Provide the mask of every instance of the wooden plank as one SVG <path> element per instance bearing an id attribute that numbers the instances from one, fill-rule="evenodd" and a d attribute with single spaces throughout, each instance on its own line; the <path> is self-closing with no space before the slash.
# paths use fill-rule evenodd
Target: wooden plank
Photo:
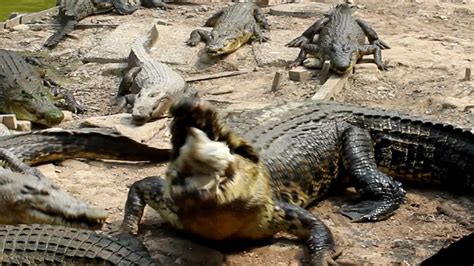
<path id="1" fill-rule="evenodd" d="M 52 13 L 58 13 L 59 8 L 60 7 L 56 6 L 55 7 L 44 10 L 37 12 L 25 15 L 21 17 L 21 21 L 20 22 L 21 24 L 25 24 L 37 19 L 42 18 Z"/>
<path id="2" fill-rule="evenodd" d="M 466 81 L 470 81 L 471 79 L 471 68 L 466 68 L 465 71 L 465 76 L 463 80 Z"/>
<path id="3" fill-rule="evenodd" d="M 275 74 L 274 78 L 272 83 L 271 92 L 275 92 L 279 89 L 282 75 L 283 74 L 279 71 L 278 70 Z"/>
<path id="4" fill-rule="evenodd" d="M 312 100 L 334 100 L 335 96 L 343 89 L 351 73 L 348 73 L 344 75 L 343 76 L 335 74 L 331 74 L 331 75 L 326 82 L 322 85 L 318 91 L 312 98 Z"/>
<path id="5" fill-rule="evenodd" d="M 74 28 L 75 29 L 79 29 L 81 30 L 86 29 L 101 28 L 108 27 L 112 28 L 116 28 L 120 25 L 116 24 L 76 24 Z M 28 24 L 30 23 L 26 24 L 29 25 L 31 29 L 37 30 L 35 29 L 52 28 L 59 28 L 60 26 L 60 24 Z"/>
<path id="6" fill-rule="evenodd" d="M 330 62 L 329 60 L 325 60 L 323 64 L 320 76 L 320 85 L 323 85 L 328 79 L 330 75 L 329 71 L 330 69 Z"/>
<path id="7" fill-rule="evenodd" d="M 5 29 L 5 22 L 0 22 L 0 30 L 3 29 Z"/>
<path id="8" fill-rule="evenodd" d="M 226 77 L 234 76 L 239 75 L 246 74 L 250 72 L 249 70 L 242 70 L 238 71 L 229 71 L 213 74 L 196 75 L 196 76 L 184 78 L 186 82 L 191 82 L 205 80 L 221 78 Z"/>

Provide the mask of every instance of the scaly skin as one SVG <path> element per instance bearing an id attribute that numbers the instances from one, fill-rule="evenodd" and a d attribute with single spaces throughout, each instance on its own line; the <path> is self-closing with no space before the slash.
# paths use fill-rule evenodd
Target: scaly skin
<path id="1" fill-rule="evenodd" d="M 161 216 L 175 228 L 214 240 L 243 238 L 256 239 L 271 236 L 278 232 L 283 231 L 296 235 L 308 243 L 312 264 L 321 265 L 332 261 L 335 250 L 335 244 L 329 229 L 316 217 L 305 208 L 327 194 L 333 188 L 351 185 L 356 187 L 362 197 L 359 203 L 342 206 L 342 213 L 358 222 L 377 221 L 388 217 L 403 203 L 405 192 L 398 181 L 394 181 L 391 176 L 408 183 L 441 185 L 454 191 L 472 193 L 474 186 L 474 137 L 472 133 L 449 125 L 439 124 L 376 109 L 362 108 L 343 104 L 316 102 L 289 103 L 229 116 L 224 121 L 220 120 L 216 110 L 204 102 L 184 99 L 171 109 L 174 119 L 171 127 L 173 151 L 165 180 L 159 177 L 149 177 L 135 183 L 130 189 L 121 230 L 125 232 L 136 233 L 145 205 L 148 204 L 159 212 Z M 231 156 L 221 168 L 215 169 L 223 160 L 213 160 L 225 150 L 216 148 L 216 142 L 226 144 Z M 200 137 L 199 130 L 205 133 L 209 139 Z"/>
<path id="2" fill-rule="evenodd" d="M 30 121 L 48 126 L 56 125 L 62 121 L 63 117 L 63 113 L 55 106 L 53 96 L 50 91 L 43 84 L 42 78 L 21 56 L 14 52 L 6 50 L 0 49 L 0 113 L 12 113 L 16 115 L 17 119 Z"/>
<path id="3" fill-rule="evenodd" d="M 111 236 L 91 231 L 59 226 L 43 225 L 10 225 L 6 226 L 0 226 L 0 262 L 3 266 L 7 264 L 26 265 L 56 264 L 67 265 L 156 265 L 144 246 L 136 239 L 130 236 Z"/>
<path id="4" fill-rule="evenodd" d="M 149 46 L 148 35 L 138 38 L 132 45 L 129 57 L 128 69 L 120 83 L 117 98 L 117 111 L 122 110 L 128 103 L 133 106 L 132 113 L 132 119 L 135 124 L 141 125 L 153 119 L 157 119 L 163 116 L 168 110 L 170 105 L 181 97 L 188 90 L 186 82 L 182 76 L 167 65 L 153 59 L 148 52 Z M 151 36 L 154 29 L 152 27 Z M 188 93 L 192 93 L 190 89 Z"/>
<path id="5" fill-rule="evenodd" d="M 106 159 L 138 161 L 145 161 L 164 162 L 169 159 L 169 150 L 156 149 L 134 141 L 111 130 L 97 129 L 73 129 L 69 130 L 57 129 L 49 129 L 28 133 L 4 136 L 0 136 L 0 194 L 2 194 L 0 223 L 8 224 L 25 223 L 45 223 L 87 228 L 100 227 L 107 216 L 107 212 L 92 206 L 75 198 L 47 180 L 40 172 L 30 166 L 36 164 L 71 158 Z"/>
<path id="6" fill-rule="evenodd" d="M 214 28 L 210 32 L 203 30 L 193 30 L 187 43 L 190 46 L 195 46 L 203 39 L 206 43 L 206 51 L 208 55 L 215 56 L 232 53 L 253 38 L 260 42 L 269 40 L 261 33 L 261 28 L 268 30 L 269 26 L 261 10 L 254 3 L 237 3 L 219 11 L 206 21 L 205 26 Z"/>
<path id="7" fill-rule="evenodd" d="M 138 8 L 127 5 L 121 0 L 60 0 L 58 4 L 59 6 L 59 11 L 57 19 L 61 26 L 53 35 L 49 37 L 44 46 L 49 48 L 53 48 L 68 34 L 73 31 L 76 24 L 84 18 L 96 14 L 105 13 L 113 10 L 113 9 L 117 10 L 121 14 L 131 14 Z"/>
<path id="8" fill-rule="evenodd" d="M 322 18 L 317 21 L 311 26 L 300 36 L 289 42 L 286 46 L 293 47 L 301 47 L 301 51 L 297 58 L 289 67 L 294 67 L 304 63 L 307 54 L 310 53 L 320 60 L 319 64 L 313 65 L 318 68 L 324 60 L 329 60 L 331 69 L 338 73 L 343 74 L 352 71 L 354 65 L 365 55 L 373 54 L 375 62 L 380 70 L 386 70 L 386 67 L 382 64 L 381 50 L 390 48 L 386 43 L 380 40 L 376 32 L 364 21 L 360 19 L 355 19 L 352 15 L 352 11 L 350 5 L 346 4 L 340 4 L 330 11 Z M 365 44 L 365 37 L 369 38 L 369 45 Z M 319 34 L 317 40 L 313 41 L 316 34 Z"/>

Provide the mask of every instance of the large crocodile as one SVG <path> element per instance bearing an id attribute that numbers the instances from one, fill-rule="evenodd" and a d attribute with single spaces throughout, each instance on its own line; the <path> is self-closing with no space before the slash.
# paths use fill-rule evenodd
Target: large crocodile
<path id="1" fill-rule="evenodd" d="M 301 47 L 301 50 L 296 60 L 289 67 L 294 67 L 303 63 L 306 58 L 307 53 L 314 55 L 319 61 L 318 65 L 313 63 L 313 67 L 320 67 L 323 60 L 329 60 L 331 69 L 338 73 L 343 74 L 351 71 L 356 62 L 365 55 L 373 54 L 375 63 L 380 70 L 387 70 L 382 61 L 381 50 L 391 48 L 379 38 L 375 30 L 370 27 L 367 22 L 360 19 L 355 19 L 352 15 L 352 9 L 349 4 L 343 3 L 330 10 L 324 17 L 317 21 L 300 36 L 288 43 L 287 46 L 292 47 Z M 316 34 L 319 34 L 317 39 L 312 41 Z M 364 43 L 367 36 L 369 44 Z"/>
<path id="2" fill-rule="evenodd" d="M 295 102 L 227 116 L 225 122 L 219 118 L 217 111 L 204 101 L 184 99 L 172 107 L 171 112 L 174 117 L 171 127 L 172 155 L 165 179 L 155 176 L 138 181 L 131 186 L 125 208 L 124 220 L 120 230 L 136 234 L 146 203 L 157 210 L 162 218 L 176 228 L 212 240 L 233 239 L 257 239 L 270 237 L 281 230 L 296 235 L 308 243 L 312 263 L 317 265 L 332 261 L 335 252 L 335 242 L 329 229 L 323 222 L 305 208 L 331 191 L 350 185 L 355 187 L 361 195 L 361 202 L 342 206 L 342 213 L 357 222 L 377 221 L 389 217 L 404 201 L 405 192 L 398 181 L 414 184 L 433 184 L 459 192 L 474 193 L 474 133 L 450 125 L 431 122 L 391 112 L 336 103 L 314 102 Z"/>
<path id="3" fill-rule="evenodd" d="M 86 17 L 96 14 L 105 13 L 113 10 L 114 9 L 121 14 L 132 14 L 137 8 L 127 3 L 123 0 L 58 0 L 57 3 L 59 6 L 59 12 L 56 18 L 60 25 L 60 26 L 54 34 L 48 38 L 44 45 L 45 46 L 51 48 L 55 47 L 67 34 L 73 31 L 75 26 L 78 22 Z"/>
<path id="4" fill-rule="evenodd" d="M 189 46 L 195 46 L 203 39 L 206 43 L 206 50 L 207 54 L 214 56 L 231 53 L 233 52 L 253 38 L 260 42 L 269 40 L 262 33 L 261 28 L 268 29 L 269 25 L 260 8 L 252 3 L 236 3 L 219 11 L 206 21 L 204 27 L 213 27 L 211 32 L 200 29 L 195 30 L 190 34 L 190 38 L 186 41 Z"/>
<path id="5" fill-rule="evenodd" d="M 46 264 L 51 265 L 112 265 L 156 265 L 144 246 L 136 239 L 132 237 L 120 236 L 112 236 L 91 231 L 60 226 L 42 225 L 7 225 L 5 226 L 0 226 L 0 264 L 5 265 L 42 265 Z"/>
<path id="6" fill-rule="evenodd" d="M 0 223 L 6 224 L 27 223 L 43 223 L 64 225 L 78 227 L 93 227 L 100 226 L 107 216 L 105 211 L 78 200 L 49 181 L 39 171 L 29 166 L 42 163 L 71 158 L 108 159 L 134 161 L 142 161 L 165 162 L 169 157 L 169 151 L 150 147 L 132 140 L 112 130 L 106 129 L 49 129 L 28 133 L 0 136 L 0 192 L 2 199 L 0 203 Z"/>
<path id="7" fill-rule="evenodd" d="M 149 35 L 139 37 L 132 45 L 128 60 L 128 68 L 119 86 L 117 97 L 118 110 L 123 109 L 128 103 L 133 105 L 132 114 L 133 121 L 137 124 L 143 124 L 154 118 L 158 118 L 168 111 L 170 105 L 187 91 L 191 92 L 182 76 L 167 65 L 156 60 L 151 57 L 148 51 L 156 41 L 154 37 L 159 35 L 156 27 L 152 27 Z"/>
<path id="8" fill-rule="evenodd" d="M 7 50 L 0 49 L 0 113 L 14 113 L 18 119 L 27 120 L 44 125 L 51 126 L 61 122 L 63 118 L 63 113 L 55 105 L 55 100 L 61 100 L 53 95 L 50 89 L 46 88 L 44 83 L 53 83 L 48 79 L 46 79 L 37 71 L 21 56 L 15 52 Z M 71 109 L 82 109 L 82 107 L 75 101 L 73 97 L 63 91 L 62 96 L 67 98 L 66 104 L 66 108 Z"/>

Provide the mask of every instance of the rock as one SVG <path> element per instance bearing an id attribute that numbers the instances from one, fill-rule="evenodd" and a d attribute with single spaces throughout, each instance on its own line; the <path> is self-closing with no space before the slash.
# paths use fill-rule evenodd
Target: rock
<path id="1" fill-rule="evenodd" d="M 322 3 L 318 3 L 312 2 L 310 3 L 295 3 L 282 5 L 278 5 L 270 8 L 270 14 L 278 16 L 288 16 L 304 18 L 315 17 L 320 17 L 332 7 L 330 4 Z"/>
<path id="2" fill-rule="evenodd" d="M 158 133 L 166 127 L 167 123 L 167 119 L 162 119 L 155 121 L 144 124 L 146 125 L 138 126 L 132 123 L 132 119 L 130 114 L 114 114 L 116 115 L 92 117 L 87 118 L 80 123 L 80 127 L 100 127 L 113 128 L 115 129 L 124 135 L 133 139 L 139 142 L 143 142 L 147 141 L 151 139 Z"/>
<path id="3" fill-rule="evenodd" d="M 11 29 L 14 31 L 23 32 L 29 31 L 30 29 L 30 27 L 28 25 L 24 24 L 20 24 L 15 26 Z"/>
<path id="4" fill-rule="evenodd" d="M 36 167 L 40 172 L 48 178 L 51 179 L 56 179 L 58 178 L 55 167 L 53 164 L 44 164 Z"/>
<path id="5" fill-rule="evenodd" d="M 31 122 L 26 120 L 18 120 L 17 123 L 17 130 L 19 131 L 26 132 L 30 132 L 31 130 Z"/>
<path id="6" fill-rule="evenodd" d="M 17 127 L 17 123 L 16 116 L 13 114 L 2 114 L 4 115 L 0 115 L 0 122 L 2 123 L 9 129 L 15 130 Z"/>
<path id="7" fill-rule="evenodd" d="M 10 134 L 9 130 L 5 125 L 0 123 L 0 136 L 5 136 Z"/>
<path id="8" fill-rule="evenodd" d="M 107 76 L 121 76 L 123 75 L 123 71 L 128 67 L 128 64 L 126 63 L 108 63 L 110 64 L 105 64 L 101 65 L 102 71 L 102 75 Z"/>
<path id="9" fill-rule="evenodd" d="M 66 110 L 62 110 L 64 117 L 62 121 L 63 122 L 73 121 L 74 119 L 73 120 L 73 116 L 72 112 Z"/>
<path id="10" fill-rule="evenodd" d="M 90 165 L 86 163 L 77 160 L 71 159 L 70 160 L 66 160 L 61 162 L 61 165 L 66 168 L 75 169 L 79 169 L 84 170 L 90 168 Z"/>
<path id="11" fill-rule="evenodd" d="M 306 81 L 310 79 L 311 79 L 311 73 L 307 70 L 303 68 L 299 67 L 294 69 L 289 70 L 289 79 L 293 81 L 298 81 L 298 82 L 302 81 Z"/>

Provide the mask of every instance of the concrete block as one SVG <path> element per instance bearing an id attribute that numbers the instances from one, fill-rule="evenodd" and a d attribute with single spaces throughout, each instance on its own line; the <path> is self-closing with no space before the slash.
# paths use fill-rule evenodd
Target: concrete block
<path id="1" fill-rule="evenodd" d="M 2 114 L 4 115 L 0 115 L 1 124 L 2 123 L 9 129 L 15 130 L 17 127 L 17 123 L 16 116 L 13 114 Z"/>
<path id="2" fill-rule="evenodd" d="M 63 112 L 64 117 L 62 121 L 63 122 L 73 121 L 74 120 L 73 117 L 72 112 L 65 110 L 61 111 Z"/>
<path id="3" fill-rule="evenodd" d="M 293 81 L 306 81 L 310 79 L 311 79 L 311 73 L 307 70 L 303 68 L 296 68 L 289 71 L 289 79 Z"/>
<path id="4" fill-rule="evenodd" d="M 17 123 L 17 129 L 18 131 L 27 132 L 31 131 L 31 122 L 26 120 L 18 120 Z"/>

